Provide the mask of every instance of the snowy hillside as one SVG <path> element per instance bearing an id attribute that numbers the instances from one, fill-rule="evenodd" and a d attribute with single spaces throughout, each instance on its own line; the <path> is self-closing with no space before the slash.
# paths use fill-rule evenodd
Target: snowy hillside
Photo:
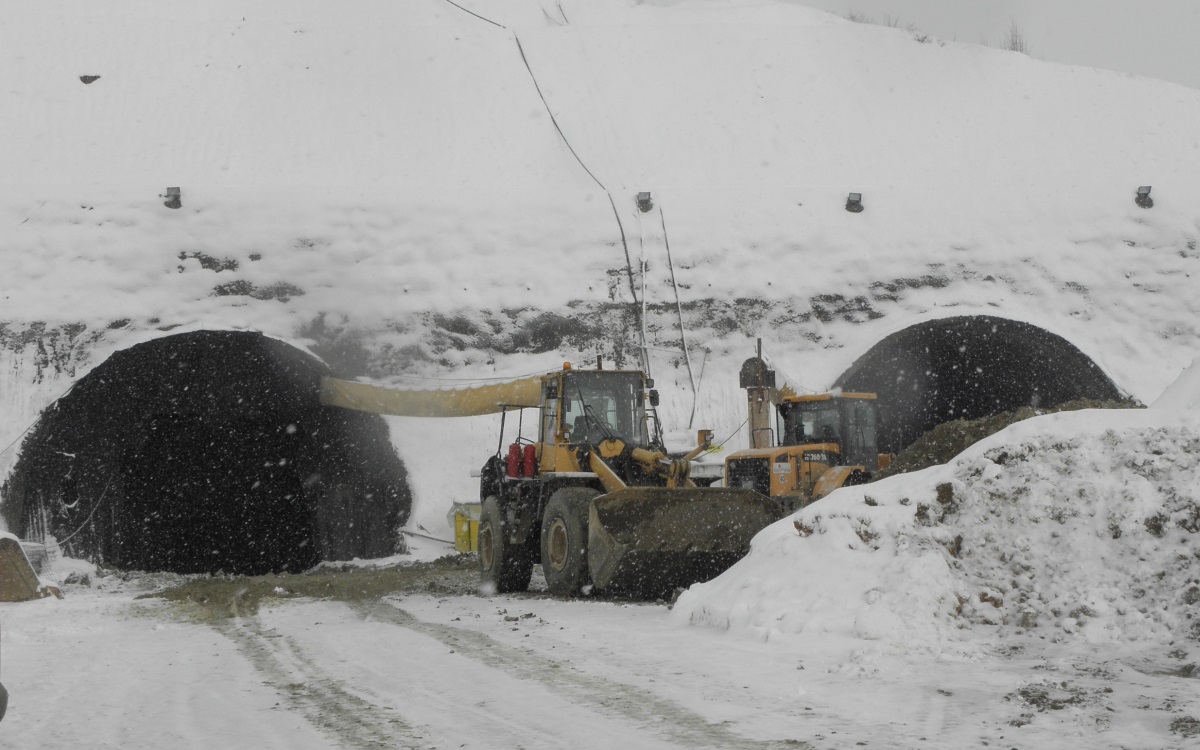
<path id="1" fill-rule="evenodd" d="M 670 430 L 707 426 L 728 438 L 744 418 L 734 372 L 760 335 L 777 363 L 806 387 L 825 388 L 868 347 L 911 324 L 946 316 L 984 313 L 1032 323 L 1071 341 L 1134 397 L 1151 402 L 1193 356 L 1199 339 L 1194 273 L 1200 263 L 1200 178 L 1191 166 L 1199 149 L 1200 92 L 1153 80 L 1045 63 L 1018 54 L 912 36 L 903 30 L 858 24 L 789 3 L 549 1 L 243 5 L 226 1 L 171 8 L 130 0 L 105 5 L 63 0 L 12 9 L 0 22 L 0 49 L 9 74 L 0 94 L 0 156 L 10 177 L 0 189 L 6 281 L 0 307 L 0 402 L 6 414 L 0 440 L 6 446 L 73 381 L 116 350 L 164 333 L 209 328 L 255 329 L 315 351 L 345 375 L 471 378 L 524 374 L 597 354 L 637 365 L 637 305 L 645 302 L 651 358 Z M 469 424 L 392 425 L 407 461 L 420 461 L 422 447 L 466 441 L 483 455 L 495 444 L 491 420 Z M 470 497 L 473 484 L 462 468 L 439 465 L 413 481 L 444 496 Z M 1154 209 L 1134 206 L 1134 189 L 1153 184 Z M 841 208 L 850 191 L 863 193 L 863 214 Z M 163 195 L 180 186 L 182 208 L 165 208 Z M 640 213 L 634 197 L 651 191 L 655 209 Z M 418 517 L 439 523 L 445 504 Z"/>
<path id="2" fill-rule="evenodd" d="M 112 351 L 164 330 L 241 326 L 314 347 L 334 364 L 377 376 L 525 373 L 632 338 L 632 332 L 599 331 L 600 341 L 551 333 L 545 353 L 477 333 L 582 303 L 580 318 L 595 321 L 597 304 L 630 302 L 641 286 L 640 259 L 648 261 L 646 301 L 668 306 L 650 320 L 661 367 L 681 364 L 668 270 L 676 274 L 697 353 L 700 395 L 666 389 L 669 426 L 689 413 L 726 435 L 741 421 L 731 371 L 755 334 L 810 387 L 826 386 L 856 355 L 885 335 L 922 319 L 980 310 L 1037 323 L 1079 345 L 1131 393 L 1152 399 L 1196 341 L 1190 280 L 1197 220 L 1184 209 L 1198 188 L 1178 153 L 1195 148 L 1196 92 L 1157 82 L 1055 66 L 969 45 L 920 43 L 899 30 L 858 25 L 795 6 L 584 4 L 487 4 L 488 23 L 449 4 L 355 6 L 350 15 L 315 4 L 249 16 L 239 6 L 214 4 L 165 16 L 145 3 L 120 4 L 98 17 L 89 6 L 68 3 L 23 11 L 0 23 L 16 71 L 5 108 L 5 161 L 26 178 L 8 183 L 0 208 L 15 229 L 3 245 L 14 266 L 0 311 L 13 378 L 0 384 L 12 438 L 75 377 Z M 489 424 L 423 426 L 454 441 L 468 431 L 480 446 L 492 443 Z M 1156 209 L 1142 212 L 1129 201 L 1132 185 L 1154 183 Z M 839 209 L 846 190 L 863 191 L 868 211 L 856 216 Z M 640 190 L 651 190 L 662 213 L 639 214 L 631 199 Z M 182 187 L 184 208 L 172 212 L 158 197 L 169 184 Z M 469 497 L 470 481 L 460 471 L 452 495 Z M 440 468 L 422 483 L 443 488 L 448 472 Z M 668 230 L 674 268 L 664 268 Z"/>
<path id="3" fill-rule="evenodd" d="M 322 358 L 337 374 L 388 383 L 457 386 L 589 361 L 641 367 L 643 335 L 673 449 L 709 426 L 729 451 L 747 445 L 738 369 L 760 337 L 778 372 L 799 388 L 827 389 L 865 353 L 899 332 L 962 315 L 1021 322 L 1048 334 L 1020 353 L 996 337 L 976 344 L 1012 370 L 969 373 L 975 384 L 1084 361 L 1150 409 L 1057 414 L 1020 422 L 942 466 L 839 491 L 758 533 L 750 556 L 667 606 L 486 594 L 462 560 L 420 567 L 447 546 L 417 537 L 412 555 L 285 577 L 209 581 L 232 599 L 145 600 L 178 576 L 110 571 L 79 559 L 58 561 L 66 599 L 3 605 L 4 682 L 14 697 L 2 734 L 13 746 L 520 747 L 1191 747 L 1200 735 L 1196 670 L 1200 435 L 1200 90 L 850 21 L 785 0 L 456 0 L 165 4 L 143 0 L 12 3 L 0 17 L 0 226 L 0 480 L 41 413 L 116 353 L 168 335 L 213 330 L 258 331 Z M 445 539 L 450 503 L 477 497 L 475 470 L 496 449 L 498 418 L 386 420 L 392 443 L 407 467 L 415 505 L 408 530 Z M 71 488 L 104 487 L 118 473 L 109 466 L 69 475 Z M 146 388 L 127 384 L 128 403 L 153 412 Z M 1134 205 L 1139 185 L 1152 185 L 1153 208 Z M 150 478 L 172 485 L 174 468 L 163 461 Z M 863 194 L 863 213 L 843 210 L 850 192 Z"/>

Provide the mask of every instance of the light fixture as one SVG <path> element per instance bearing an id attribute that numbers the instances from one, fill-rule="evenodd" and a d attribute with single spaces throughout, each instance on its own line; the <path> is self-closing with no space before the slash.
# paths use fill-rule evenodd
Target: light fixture
<path id="1" fill-rule="evenodd" d="M 858 213 L 863 211 L 862 198 L 862 193 L 852 193 L 848 195 L 845 207 L 848 212 Z"/>
<path id="2" fill-rule="evenodd" d="M 167 208 L 177 209 L 181 207 L 181 191 L 179 187 L 167 187 L 165 196 L 159 196 L 168 198 L 164 203 Z"/>
<path id="3" fill-rule="evenodd" d="M 1154 203 L 1150 196 L 1151 186 L 1140 186 L 1137 190 L 1135 202 L 1139 207 L 1145 208 L 1149 208 L 1153 207 Z"/>
<path id="4" fill-rule="evenodd" d="M 653 204 L 650 192 L 639 192 L 637 195 L 637 205 L 640 211 L 644 213 L 649 211 L 653 208 Z"/>

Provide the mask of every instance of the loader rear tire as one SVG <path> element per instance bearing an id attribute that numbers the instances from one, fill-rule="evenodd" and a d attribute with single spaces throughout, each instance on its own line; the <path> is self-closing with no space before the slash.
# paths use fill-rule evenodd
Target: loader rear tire
<path id="1" fill-rule="evenodd" d="M 592 499 L 600 494 L 596 489 L 582 487 L 570 487 L 555 491 L 548 502 L 542 521 L 541 548 L 541 560 L 548 591 L 554 596 L 571 597 L 585 595 L 590 592 L 591 578 L 588 568 L 587 544 L 588 538 L 588 513 Z"/>
<path id="2" fill-rule="evenodd" d="M 481 576 L 484 587 L 498 593 L 509 593 L 527 590 L 532 576 L 533 556 L 525 544 L 512 544 L 504 533 L 505 515 L 496 496 L 489 496 L 482 504 L 478 529 L 478 545 Z"/>

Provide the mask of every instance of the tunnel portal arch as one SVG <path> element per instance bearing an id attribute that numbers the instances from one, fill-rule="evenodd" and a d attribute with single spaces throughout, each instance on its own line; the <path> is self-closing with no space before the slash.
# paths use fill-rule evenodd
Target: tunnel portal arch
<path id="1" fill-rule="evenodd" d="M 169 336 L 118 351 L 87 375 L 45 412 L 24 442 L 19 459 L 3 487 L 3 511 L 8 527 L 27 539 L 50 533 L 62 544 L 64 554 L 126 569 L 253 574 L 304 570 L 322 560 L 383 557 L 404 548 L 399 532 L 412 510 L 406 470 L 393 449 L 384 421 L 378 416 L 323 406 L 318 401 L 319 379 L 328 369 L 315 358 L 281 341 L 250 332 L 200 331 Z"/>
<path id="2" fill-rule="evenodd" d="M 1031 324 L 992 316 L 958 316 L 915 324 L 883 339 L 855 361 L 835 382 L 835 387 L 848 391 L 873 392 L 879 395 L 882 450 L 897 452 L 940 423 L 956 419 L 975 419 L 1028 406 L 1047 408 L 1078 399 L 1131 401 L 1090 358 L 1064 338 Z"/>

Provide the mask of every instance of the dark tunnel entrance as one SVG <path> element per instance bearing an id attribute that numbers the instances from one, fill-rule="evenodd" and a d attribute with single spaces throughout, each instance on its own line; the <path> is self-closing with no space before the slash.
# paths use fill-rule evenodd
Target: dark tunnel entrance
<path id="1" fill-rule="evenodd" d="M 1028 406 L 1048 408 L 1073 400 L 1130 400 L 1093 362 L 1066 339 L 1030 324 L 988 316 L 961 316 L 917 324 L 885 338 L 860 357 L 834 384 L 845 391 L 872 392 L 879 394 L 882 451 L 897 452 L 937 425 L 954 419 L 975 419 Z"/>
<path id="2" fill-rule="evenodd" d="M 305 570 L 320 561 L 389 556 L 404 547 L 398 533 L 412 509 L 405 468 L 391 446 L 385 422 L 377 416 L 322 406 L 318 399 L 319 378 L 327 369 L 314 358 L 284 343 L 254 333 L 203 331 L 162 338 L 116 353 L 79 382 L 44 414 L 23 445 L 21 455 L 4 488 L 4 515 L 8 526 L 26 539 L 51 534 L 68 555 L 127 569 L 250 574 Z"/>

